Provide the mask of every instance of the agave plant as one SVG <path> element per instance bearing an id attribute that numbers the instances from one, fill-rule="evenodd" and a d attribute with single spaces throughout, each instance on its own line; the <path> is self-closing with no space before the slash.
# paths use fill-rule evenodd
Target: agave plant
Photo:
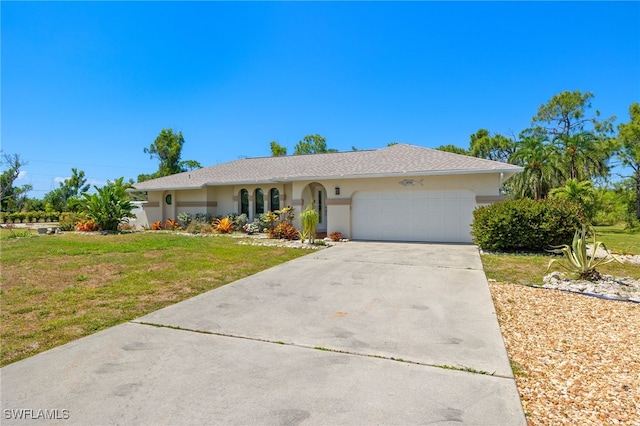
<path id="1" fill-rule="evenodd" d="M 564 255 L 564 262 L 558 259 L 551 259 L 548 265 L 547 272 L 556 263 L 565 269 L 577 275 L 581 278 L 593 281 L 599 280 L 601 276 L 595 268 L 600 265 L 606 264 L 615 261 L 622 263 L 619 259 L 611 254 L 607 249 L 604 243 L 596 240 L 595 230 L 591 227 L 591 232 L 593 236 L 592 249 L 592 256 L 588 256 L 587 251 L 587 240 L 588 230 L 586 226 L 582 226 L 582 230 L 575 231 L 572 246 L 564 245 L 553 248 L 552 252 Z M 601 247 L 609 256 L 602 258 L 595 258 L 595 253 Z"/>

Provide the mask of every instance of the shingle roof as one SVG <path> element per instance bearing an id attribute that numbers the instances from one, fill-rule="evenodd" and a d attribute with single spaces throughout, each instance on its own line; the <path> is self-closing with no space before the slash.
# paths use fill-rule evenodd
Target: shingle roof
<path id="1" fill-rule="evenodd" d="M 496 173 L 503 172 L 511 176 L 523 169 L 514 165 L 405 144 L 396 144 L 381 149 L 331 153 L 274 157 L 247 158 L 155 179 L 135 184 L 135 188 L 140 190 L 194 189 L 209 185 L 213 186 L 254 183 L 328 179 L 342 179 L 372 177 L 483 173 Z"/>

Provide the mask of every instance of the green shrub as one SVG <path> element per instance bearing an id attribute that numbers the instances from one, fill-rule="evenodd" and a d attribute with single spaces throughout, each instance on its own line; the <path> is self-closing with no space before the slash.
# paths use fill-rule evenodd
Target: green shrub
<path id="1" fill-rule="evenodd" d="M 526 199 L 507 200 L 487 206 L 481 207 L 474 211 L 474 221 L 472 225 L 472 234 L 474 238 L 474 242 L 484 250 L 543 252 L 551 246 L 557 246 L 571 240 L 574 234 L 586 221 L 583 211 L 578 204 L 562 200 L 534 200 Z"/>
<path id="2" fill-rule="evenodd" d="M 270 229 L 274 227 L 276 225 L 272 225 L 269 221 L 269 215 L 265 213 L 263 213 L 255 216 L 253 222 L 254 223 L 259 227 L 260 231 L 261 232 L 262 232 L 266 229 Z"/>
<path id="3" fill-rule="evenodd" d="M 59 221 L 59 216 L 60 218 L 61 213 L 57 211 L 47 211 L 41 213 L 41 220 L 42 218 L 44 222 L 55 222 Z"/>
<path id="4" fill-rule="evenodd" d="M 81 217 L 79 214 L 71 212 L 65 212 L 60 214 L 59 221 L 59 229 L 62 231 L 71 231 L 75 230 L 75 225 L 80 221 Z"/>
<path id="5" fill-rule="evenodd" d="M 246 214 L 243 214 L 231 213 L 226 216 L 233 222 L 233 230 L 236 231 L 243 231 L 243 227 L 248 224 L 248 218 Z"/>
<path id="6" fill-rule="evenodd" d="M 215 217 L 207 213 L 197 213 L 193 216 L 192 220 L 202 222 L 211 223 L 216 217 Z M 217 217 L 218 218 L 223 218 L 221 217 Z"/>
<path id="7" fill-rule="evenodd" d="M 26 216 L 26 212 L 16 212 L 12 214 L 14 223 L 23 223 L 24 220 L 25 222 Z"/>
<path id="8" fill-rule="evenodd" d="M 108 180 L 106 185 L 101 188 L 94 186 L 96 193 L 91 194 L 87 193 L 83 193 L 83 197 L 78 204 L 87 216 L 96 222 L 100 230 L 105 231 L 117 231 L 118 225 L 122 222 L 128 222 L 130 218 L 136 218 L 132 211 L 134 207 L 126 190 L 132 186 L 128 183 L 124 183 L 124 178 L 122 177 L 112 182 Z"/>
<path id="9" fill-rule="evenodd" d="M 181 227 L 185 228 L 186 229 L 189 225 L 193 219 L 193 215 L 187 212 L 182 212 L 177 215 L 177 217 L 178 221 Z"/>

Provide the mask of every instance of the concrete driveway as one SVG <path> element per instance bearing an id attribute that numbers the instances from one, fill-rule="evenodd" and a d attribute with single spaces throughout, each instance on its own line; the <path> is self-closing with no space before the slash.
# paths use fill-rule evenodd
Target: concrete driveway
<path id="1" fill-rule="evenodd" d="M 178 304 L 8 366 L 1 369 L 2 424 L 27 424 L 26 417 L 41 425 L 43 416 L 65 424 L 442 424 L 522 425 L 526 423 L 477 249 L 469 245 L 458 245 L 350 242 L 291 261 Z"/>

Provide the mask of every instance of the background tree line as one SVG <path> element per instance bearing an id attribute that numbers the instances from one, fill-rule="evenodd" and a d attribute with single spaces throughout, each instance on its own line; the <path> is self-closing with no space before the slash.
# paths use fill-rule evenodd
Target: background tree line
<path id="1" fill-rule="evenodd" d="M 436 149 L 519 165 L 524 168 L 523 172 L 509 180 L 503 189 L 505 193 L 516 198 L 544 199 L 548 197 L 570 199 L 582 205 L 587 216 L 596 222 L 611 224 L 622 221 L 633 227 L 640 218 L 640 105 L 636 102 L 629 107 L 630 120 L 613 127 L 615 117 L 601 118 L 599 110 L 592 110 L 593 93 L 588 92 L 566 91 L 552 97 L 547 103 L 541 105 L 531 121 L 531 125 L 516 136 L 506 136 L 481 129 L 471 135 L 468 149 L 452 145 L 443 145 Z M 617 163 L 630 169 L 631 173 L 620 176 L 621 180 L 612 180 L 611 167 Z"/>
<path id="2" fill-rule="evenodd" d="M 31 185 L 13 186 L 20 174 L 20 169 L 27 164 L 16 154 L 11 155 L 3 154 L 2 159 L 3 171 L 0 175 L 0 199 L 2 212 L 39 211 L 47 212 L 70 213 L 72 223 L 89 220 L 95 224 L 96 230 L 115 231 L 120 223 L 133 215 L 132 193 L 127 191 L 133 187 L 133 179 L 126 182 L 122 176 L 101 187 L 94 186 L 94 193 L 88 193 L 91 185 L 87 183 L 85 172 L 72 167 L 72 176 L 59 183 L 59 187 L 47 193 L 41 200 L 27 197 L 27 193 L 32 189 Z M 142 174 L 138 176 L 138 182 L 178 173 L 202 167 L 197 161 L 180 159 L 185 140 L 181 132 L 174 133 L 173 129 L 162 129 L 155 141 L 142 151 L 159 161 L 158 170 L 151 174 Z"/>
<path id="3" fill-rule="evenodd" d="M 615 117 L 601 118 L 599 110 L 592 110 L 593 93 L 588 92 L 566 91 L 552 97 L 547 103 L 541 105 L 531 121 L 531 125 L 516 135 L 505 136 L 482 129 L 471 135 L 468 148 L 445 144 L 436 149 L 523 166 L 523 172 L 510 179 L 502 190 L 515 198 L 561 198 L 573 200 L 582 205 L 587 216 L 597 223 L 613 224 L 622 221 L 631 226 L 637 225 L 640 218 L 640 104 L 634 102 L 629 109 L 629 120 L 614 127 Z M 29 211 L 47 211 L 76 212 L 86 209 L 89 187 L 84 171 L 72 168 L 72 175 L 44 196 L 42 200 L 27 197 L 31 185 L 13 186 L 26 163 L 16 154 L 3 154 L 0 158 L 3 168 L 0 178 L 0 200 L 2 212 Z M 151 174 L 139 174 L 138 182 L 174 174 L 203 167 L 195 160 L 182 160 L 181 155 L 185 141 L 181 131 L 175 132 L 171 128 L 162 130 L 151 145 L 142 151 L 159 162 L 157 171 Z M 302 138 L 294 147 L 293 155 L 338 152 L 328 146 L 325 138 L 318 134 L 310 134 Z M 615 162 L 631 171 L 628 175 L 620 176 L 621 180 L 612 181 L 611 168 Z M 272 156 L 287 156 L 287 148 L 272 140 L 270 147 Z M 130 188 L 134 181 L 124 182 L 122 177 L 106 184 Z M 128 193 L 118 188 L 113 192 L 127 198 Z M 101 194 L 101 188 L 94 187 L 96 193 Z"/>

